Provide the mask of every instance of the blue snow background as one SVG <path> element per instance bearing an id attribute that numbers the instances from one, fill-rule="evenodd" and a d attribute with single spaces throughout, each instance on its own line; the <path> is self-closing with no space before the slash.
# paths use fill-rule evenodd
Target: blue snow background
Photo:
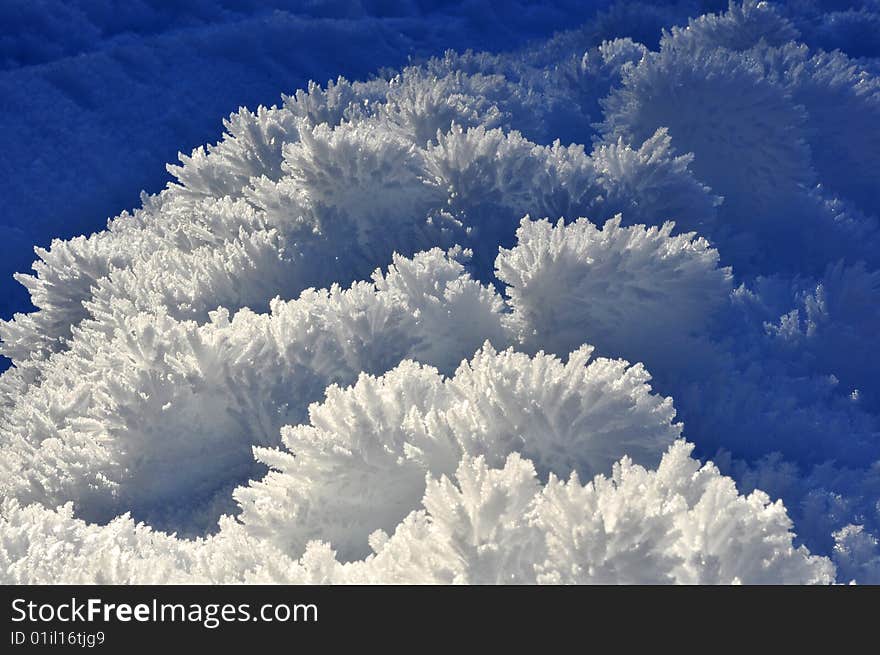
<path id="1" fill-rule="evenodd" d="M 14 272 L 29 272 L 35 246 L 47 247 L 53 238 L 67 238 L 104 229 L 107 219 L 140 204 L 139 193 L 160 191 L 170 179 L 164 164 L 177 162 L 177 154 L 214 140 L 222 130 L 222 119 L 239 108 L 278 104 L 282 93 L 292 93 L 312 80 L 323 83 L 340 75 L 363 80 L 385 68 L 398 68 L 409 60 L 440 54 L 447 49 L 506 50 L 585 22 L 609 2 L 568 0 L 558 2 L 463 0 L 191 0 L 0 0 L 0 318 L 33 310 L 25 289 L 11 278 Z M 2 357 L 1 370 L 9 363 Z"/>

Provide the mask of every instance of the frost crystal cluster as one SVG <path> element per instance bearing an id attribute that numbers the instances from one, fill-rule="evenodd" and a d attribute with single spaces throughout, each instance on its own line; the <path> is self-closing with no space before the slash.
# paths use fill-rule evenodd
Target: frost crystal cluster
<path id="1" fill-rule="evenodd" d="M 177 181 L 109 222 L 106 230 L 38 249 L 33 275 L 19 275 L 37 310 L 0 324 L 0 352 L 14 363 L 0 379 L 0 581 L 16 583 L 282 582 L 291 583 L 880 583 L 880 77 L 880 42 L 853 39 L 850 32 L 880 18 L 880 7 L 869 1 L 845 10 L 817 0 L 778 5 L 748 0 L 719 9 L 716 2 L 613 5 L 583 27 L 510 53 L 452 53 L 363 82 L 333 81 L 283 96 L 283 104 L 230 115 L 222 138 L 168 166 Z"/>

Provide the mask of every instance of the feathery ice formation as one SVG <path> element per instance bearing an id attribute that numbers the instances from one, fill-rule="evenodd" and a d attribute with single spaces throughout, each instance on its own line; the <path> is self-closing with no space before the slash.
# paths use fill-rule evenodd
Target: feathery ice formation
<path id="1" fill-rule="evenodd" d="M 614 5 L 583 27 L 511 54 L 453 53 L 365 82 L 334 81 L 284 96 L 282 105 L 230 115 L 223 138 L 168 167 L 177 181 L 96 233 L 39 249 L 33 275 L 18 276 L 38 310 L 0 324 L 0 352 L 14 363 L 0 378 L 0 579 L 7 582 L 768 583 L 880 582 L 880 151 L 880 43 L 850 37 L 880 15 L 876 2 L 833 12 L 818 0 L 781 5 L 747 0 L 713 14 L 713 1 L 660 6 Z"/>

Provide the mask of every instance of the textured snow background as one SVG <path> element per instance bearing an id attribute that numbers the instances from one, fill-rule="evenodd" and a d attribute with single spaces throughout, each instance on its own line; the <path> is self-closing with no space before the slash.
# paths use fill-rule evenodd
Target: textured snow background
<path id="1" fill-rule="evenodd" d="M 41 245 L 33 275 L 17 276 L 32 301 L 4 293 L 5 312 L 26 310 L 0 325 L 0 349 L 15 365 L 0 377 L 0 570 L 7 581 L 546 582 L 880 582 L 880 230 L 880 45 L 877 1 L 607 3 L 365 2 L 259 3 L 207 0 L 180 12 L 175 3 L 143 2 L 118 13 L 106 2 L 2 4 L 9 31 L 0 41 L 4 143 L 4 266 L 23 271 L 31 244 Z M 244 104 L 230 117 L 218 141 L 216 119 Z"/>

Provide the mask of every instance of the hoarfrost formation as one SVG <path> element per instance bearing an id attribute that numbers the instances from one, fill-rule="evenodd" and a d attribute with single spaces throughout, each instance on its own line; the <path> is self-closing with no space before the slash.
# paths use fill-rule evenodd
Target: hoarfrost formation
<path id="1" fill-rule="evenodd" d="M 583 27 L 508 54 L 454 52 L 361 83 L 339 79 L 285 96 L 281 105 L 232 114 L 221 139 L 168 166 L 176 181 L 97 233 L 38 248 L 33 275 L 18 275 L 37 309 L 0 324 L 0 351 L 14 363 L 0 378 L 0 579 L 7 582 L 766 583 L 880 582 L 880 230 L 880 43 L 850 33 L 880 20 L 876 1 L 840 10 L 812 0 L 780 4 L 747 0 L 719 10 L 711 1 L 658 6 L 613 5 Z"/>

